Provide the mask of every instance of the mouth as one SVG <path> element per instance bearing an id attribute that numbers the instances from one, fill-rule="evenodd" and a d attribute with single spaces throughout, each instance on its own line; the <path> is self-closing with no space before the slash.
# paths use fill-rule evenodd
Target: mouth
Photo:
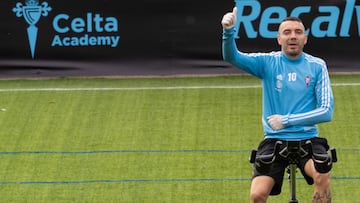
<path id="1" fill-rule="evenodd" d="M 289 43 L 288 46 L 290 49 L 293 49 L 298 47 L 298 44 L 294 43 Z"/>

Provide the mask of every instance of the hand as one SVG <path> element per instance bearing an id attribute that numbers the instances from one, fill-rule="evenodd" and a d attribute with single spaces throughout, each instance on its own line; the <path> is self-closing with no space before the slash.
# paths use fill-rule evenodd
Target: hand
<path id="1" fill-rule="evenodd" d="M 282 123 L 282 116 L 277 114 L 273 115 L 272 115 L 268 117 L 267 116 L 268 122 L 273 130 L 277 130 L 276 131 L 284 128 L 284 125 Z"/>
<path id="2" fill-rule="evenodd" d="M 234 7 L 232 12 L 229 12 L 224 15 L 222 19 L 221 23 L 224 29 L 229 29 L 235 26 L 236 22 L 237 11 L 237 7 Z"/>

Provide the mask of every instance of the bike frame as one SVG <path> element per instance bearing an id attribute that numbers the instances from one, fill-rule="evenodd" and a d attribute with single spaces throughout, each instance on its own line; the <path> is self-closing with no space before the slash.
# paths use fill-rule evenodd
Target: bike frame
<path id="1" fill-rule="evenodd" d="M 298 203 L 298 201 L 296 197 L 296 174 L 297 164 L 300 159 L 304 157 L 309 155 L 309 153 L 304 150 L 301 146 L 301 142 L 299 141 L 288 141 L 286 142 L 286 146 L 280 153 L 279 151 L 279 155 L 288 160 L 289 162 L 288 172 L 289 176 L 290 194 L 290 198 L 289 203 Z M 306 145 L 310 145 L 312 143 L 306 143 Z"/>
<path id="2" fill-rule="evenodd" d="M 292 203 L 298 203 L 298 200 L 296 198 L 296 173 L 297 165 L 295 164 L 290 164 L 289 167 L 288 171 L 289 175 L 290 191 L 290 198 L 289 202 Z"/>

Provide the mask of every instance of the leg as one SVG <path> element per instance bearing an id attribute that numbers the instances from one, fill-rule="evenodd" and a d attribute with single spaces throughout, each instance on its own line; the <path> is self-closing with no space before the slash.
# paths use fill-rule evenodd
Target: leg
<path id="1" fill-rule="evenodd" d="M 315 203 L 330 203 L 332 198 L 331 192 L 330 179 L 330 173 L 320 173 L 316 171 L 313 160 L 309 159 L 305 165 L 305 173 L 309 176 L 313 178 L 314 182 L 314 190 L 312 202 Z"/>
<path id="2" fill-rule="evenodd" d="M 258 171 L 254 162 L 250 196 L 250 203 L 265 203 L 269 195 L 277 195 L 281 193 L 281 189 L 283 181 L 284 173 L 285 169 L 287 165 L 287 162 L 283 160 L 276 160 L 270 165 L 271 170 L 262 170 Z M 277 140 L 273 139 L 265 139 L 259 144 L 257 154 L 260 155 L 271 155 L 274 151 L 275 145 Z"/>
<path id="3" fill-rule="evenodd" d="M 258 176 L 254 178 L 253 179 L 251 185 L 250 198 L 250 202 L 253 203 L 265 203 L 275 183 L 274 179 L 268 176 Z"/>

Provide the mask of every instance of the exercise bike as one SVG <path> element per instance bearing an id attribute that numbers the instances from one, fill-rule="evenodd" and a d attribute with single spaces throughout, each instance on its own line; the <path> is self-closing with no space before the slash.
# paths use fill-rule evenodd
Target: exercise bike
<path id="1" fill-rule="evenodd" d="M 300 159 L 306 157 L 310 157 L 313 159 L 315 167 L 320 173 L 325 173 L 330 171 L 333 163 L 337 162 L 337 157 L 335 148 L 329 148 L 330 153 L 322 154 L 313 153 L 311 140 L 309 140 L 304 143 L 301 141 L 276 141 L 273 153 L 265 155 L 257 155 L 257 149 L 253 149 L 251 153 L 250 159 L 250 163 L 254 164 L 257 170 L 264 172 L 268 172 L 271 168 L 272 163 L 277 159 L 283 159 L 288 161 L 288 165 L 287 170 L 290 186 L 290 198 L 289 203 L 298 203 L 296 196 L 296 175 L 297 165 Z"/>

